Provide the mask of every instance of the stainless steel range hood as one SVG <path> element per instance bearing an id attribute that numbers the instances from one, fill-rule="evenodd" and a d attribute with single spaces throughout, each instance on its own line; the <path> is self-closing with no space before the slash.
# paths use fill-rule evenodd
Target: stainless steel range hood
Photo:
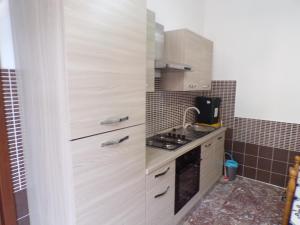
<path id="1" fill-rule="evenodd" d="M 155 36 L 155 69 L 160 70 L 168 70 L 187 71 L 191 71 L 192 69 L 192 67 L 190 65 L 180 64 L 172 62 L 166 62 L 165 59 L 164 51 L 165 47 L 165 41 L 164 26 L 158 23 L 156 23 Z"/>
<path id="2" fill-rule="evenodd" d="M 186 71 L 190 71 L 192 70 L 191 66 L 182 64 L 166 63 L 159 61 L 157 62 L 156 60 L 155 65 L 155 69 L 166 70 L 175 70 Z"/>

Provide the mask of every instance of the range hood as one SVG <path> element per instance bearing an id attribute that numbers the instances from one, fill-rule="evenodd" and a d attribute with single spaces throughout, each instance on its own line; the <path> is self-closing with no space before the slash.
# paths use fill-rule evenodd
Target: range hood
<path id="1" fill-rule="evenodd" d="M 158 23 L 156 23 L 155 34 L 155 69 L 160 70 L 167 70 L 186 71 L 191 71 L 192 69 L 193 68 L 189 65 L 182 64 L 171 62 L 166 62 L 165 59 L 164 55 L 165 41 L 164 26 Z"/>
<path id="2" fill-rule="evenodd" d="M 166 63 L 159 61 L 155 61 L 155 69 L 166 70 L 175 70 L 186 71 L 190 71 L 192 70 L 191 66 L 183 64 L 167 63 Z"/>

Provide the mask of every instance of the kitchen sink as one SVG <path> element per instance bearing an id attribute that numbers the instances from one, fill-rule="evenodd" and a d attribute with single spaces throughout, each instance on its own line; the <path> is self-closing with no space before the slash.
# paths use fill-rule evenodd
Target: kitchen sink
<path id="1" fill-rule="evenodd" d="M 202 137 L 205 136 L 215 130 L 215 128 L 211 129 L 200 129 L 197 124 L 197 128 L 196 125 L 192 125 L 185 128 L 181 127 L 176 129 L 173 129 L 173 132 L 177 134 L 184 135 L 185 135 L 187 139 L 192 140 L 194 140 Z"/>
<path id="2" fill-rule="evenodd" d="M 215 130 L 216 130 L 216 128 L 208 126 L 200 125 L 199 125 L 193 124 L 195 125 L 191 125 L 190 128 L 192 128 L 194 131 L 199 132 L 209 132 L 209 133 Z"/>

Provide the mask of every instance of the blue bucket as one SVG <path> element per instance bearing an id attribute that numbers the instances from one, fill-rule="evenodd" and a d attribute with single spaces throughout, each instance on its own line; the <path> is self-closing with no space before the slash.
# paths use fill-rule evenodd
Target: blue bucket
<path id="1" fill-rule="evenodd" d="M 225 164 L 226 170 L 226 174 L 229 180 L 229 181 L 233 181 L 236 177 L 238 165 L 238 161 L 237 163 L 236 161 L 231 159 L 232 160 L 226 160 Z"/>

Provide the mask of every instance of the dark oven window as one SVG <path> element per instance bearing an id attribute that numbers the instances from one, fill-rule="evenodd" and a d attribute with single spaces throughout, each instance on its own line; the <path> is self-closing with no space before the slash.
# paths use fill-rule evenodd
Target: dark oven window
<path id="1" fill-rule="evenodd" d="M 199 192 L 200 176 L 200 164 L 201 150 L 200 146 L 188 152 L 176 159 L 176 179 L 175 184 L 176 182 L 175 189 L 175 214 L 196 194 Z"/>

